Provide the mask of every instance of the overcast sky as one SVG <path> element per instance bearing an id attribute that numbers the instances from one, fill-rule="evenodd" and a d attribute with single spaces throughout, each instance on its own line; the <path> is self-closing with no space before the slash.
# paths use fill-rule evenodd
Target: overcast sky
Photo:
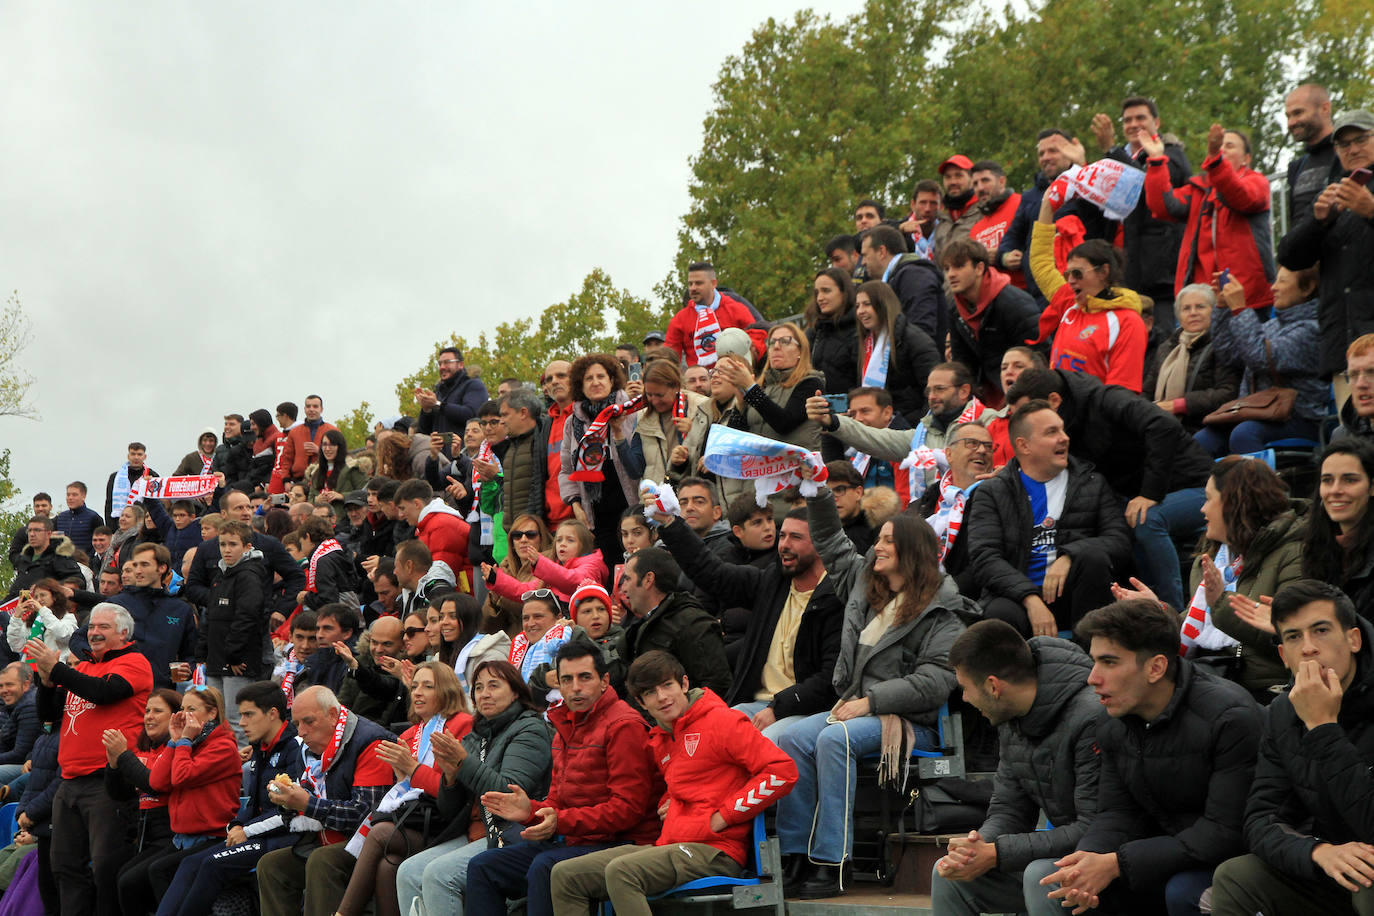
<path id="1" fill-rule="evenodd" d="M 0 175 L 0 291 L 18 290 L 35 334 L 22 363 L 36 378 L 32 398 L 41 422 L 0 417 L 0 444 L 13 451 L 13 477 L 26 497 L 43 488 L 58 497 L 71 478 L 91 484 L 94 505 L 132 438 L 148 443 L 150 465 L 169 474 L 206 425 L 219 429 L 222 417 L 320 392 L 329 418 L 367 399 L 379 416 L 396 412 L 394 385 L 453 330 L 469 336 L 568 297 L 592 268 L 602 266 L 617 285 L 646 296 L 671 265 L 679 216 L 687 209 L 688 159 L 697 151 L 718 68 L 768 16 L 791 17 L 798 0 L 719 0 L 689 3 L 78 3 L 33 2 L 0 4 Z M 860 1 L 806 4 L 842 16 L 859 11 Z"/>

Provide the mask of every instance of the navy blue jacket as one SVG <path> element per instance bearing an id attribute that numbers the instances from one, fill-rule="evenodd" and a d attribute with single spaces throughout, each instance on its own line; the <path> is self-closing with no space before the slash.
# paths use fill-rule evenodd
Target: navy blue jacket
<path id="1" fill-rule="evenodd" d="M 99 513 L 84 504 L 79 510 L 66 510 L 53 517 L 56 530 L 68 536 L 75 548 L 89 555 L 93 553 L 92 534 L 95 528 L 105 524 L 105 520 Z"/>
<path id="2" fill-rule="evenodd" d="M 0 708 L 0 764 L 22 764 L 27 760 L 42 729 L 36 707 L 36 690 L 31 689 L 26 691 L 14 706 Z"/>
<path id="3" fill-rule="evenodd" d="M 270 799 L 268 785 L 280 774 L 285 774 L 293 781 L 299 780 L 303 767 L 303 757 L 295 726 L 288 721 L 277 739 L 269 746 L 255 745 L 244 771 L 242 792 L 243 804 L 229 826 L 264 825 L 251 831 L 251 835 L 256 837 L 269 832 L 279 832 L 285 827 L 280 808 Z M 276 824 L 270 821 L 276 817 Z"/>
<path id="4" fill-rule="evenodd" d="M 187 551 L 200 545 L 202 541 L 200 524 L 194 518 L 184 529 L 177 529 L 167 512 L 161 504 L 161 500 L 151 499 L 142 502 L 156 525 L 163 543 L 169 550 L 171 557 L 171 568 L 180 573 L 183 559 Z"/>
<path id="5" fill-rule="evenodd" d="M 35 825 L 34 836 L 51 836 L 50 820 L 54 795 L 61 782 L 58 758 L 60 732 L 55 729 L 41 733 L 33 746 L 31 755 L 32 765 L 28 782 L 18 802 L 18 811 L 24 813 Z"/>
<path id="6" fill-rule="evenodd" d="M 288 615 L 294 610 L 296 595 L 306 587 L 305 573 L 277 538 L 255 531 L 251 535 L 252 546 L 261 552 L 269 571 L 280 576 L 282 592 L 271 609 Z M 209 590 L 218 571 L 220 553 L 218 539 L 208 539 L 199 545 L 182 592 L 186 599 L 203 608 L 209 597 Z"/>
<path id="7" fill-rule="evenodd" d="M 194 612 L 190 605 L 179 598 L 168 596 L 162 588 L 130 586 L 106 600 L 127 609 L 134 621 L 133 644 L 150 662 L 156 687 L 173 688 L 169 669 L 172 662 L 194 660 L 198 633 Z M 69 646 L 71 652 L 79 658 L 88 660 L 90 652 L 86 626 L 72 634 Z"/>
<path id="8" fill-rule="evenodd" d="M 465 371 L 461 370 L 446 381 L 441 381 L 433 388 L 439 402 L 433 410 L 420 412 L 417 431 L 422 434 L 452 432 L 461 440 L 468 421 L 475 418 L 479 409 L 490 399 L 487 390 L 481 380 L 470 377 Z"/>

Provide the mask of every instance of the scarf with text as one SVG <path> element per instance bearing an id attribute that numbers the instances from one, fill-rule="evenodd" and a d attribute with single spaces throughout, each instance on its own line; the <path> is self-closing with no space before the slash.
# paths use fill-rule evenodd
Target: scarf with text
<path id="1" fill-rule="evenodd" d="M 125 507 L 133 503 L 132 487 L 128 473 L 130 466 L 127 459 L 121 466 L 115 475 L 112 491 L 111 506 L 111 511 L 116 514 Z M 149 468 L 145 465 L 141 476 L 145 478 L 149 476 Z"/>
<path id="2" fill-rule="evenodd" d="M 709 367 L 717 362 L 716 338 L 722 331 L 714 305 L 695 305 L 696 320 L 692 340 L 692 344 L 697 360 L 697 365 Z"/>
<path id="3" fill-rule="evenodd" d="M 1239 642 L 1216 627 L 1212 619 L 1211 609 L 1206 597 L 1205 585 L 1200 583 L 1193 597 L 1181 628 L 1180 656 L 1192 655 L 1195 649 L 1216 651 L 1238 646 Z M 1225 591 L 1235 592 L 1237 580 L 1243 569 L 1243 557 L 1231 558 L 1229 545 L 1223 544 L 1219 548 L 1214 562 L 1221 574 Z"/>
<path id="4" fill-rule="evenodd" d="M 373 811 L 368 813 L 345 846 L 346 852 L 357 858 L 372 827 L 374 815 L 393 812 L 404 804 L 417 799 L 423 794 L 421 789 L 412 785 L 413 774 L 398 782 L 386 793 Z M 433 755 L 431 740 L 434 733 L 443 728 L 447 720 L 443 715 L 435 715 L 425 722 L 410 739 L 410 753 L 418 762 L 420 766 L 433 766 Z"/>
<path id="5" fill-rule="evenodd" d="M 817 495 L 819 484 L 828 480 L 828 472 L 819 452 L 715 423 L 709 432 L 703 460 L 707 469 L 722 477 L 754 481 L 756 503 L 761 507 L 767 504 L 768 497 L 797 485 L 801 495 L 808 498 Z M 812 472 L 812 479 L 805 480 L 797 470 L 803 464 Z"/>
<path id="6" fill-rule="evenodd" d="M 218 478 L 213 475 L 187 475 L 167 477 L 150 477 L 145 473 L 144 477 L 135 482 L 129 489 L 128 498 L 130 504 L 135 501 L 146 499 L 173 500 L 195 500 L 214 493 L 218 486 Z"/>
<path id="7" fill-rule="evenodd" d="M 321 558 L 332 553 L 342 551 L 342 545 L 334 538 L 329 538 L 321 542 L 311 556 L 308 564 L 306 591 L 317 594 L 317 574 L 318 564 Z"/>
<path id="8" fill-rule="evenodd" d="M 599 412 L 578 441 L 576 453 L 576 469 L 568 475 L 570 480 L 587 483 L 599 483 L 605 479 L 602 470 L 606 457 L 606 446 L 611 422 L 623 416 L 641 409 L 647 405 L 647 400 L 641 395 L 619 403 L 612 403 Z"/>
<path id="9" fill-rule="evenodd" d="M 864 387 L 885 388 L 887 380 L 891 355 L 891 347 L 887 332 L 883 331 L 875 338 L 871 334 L 865 336 L 865 364 L 861 383 Z"/>

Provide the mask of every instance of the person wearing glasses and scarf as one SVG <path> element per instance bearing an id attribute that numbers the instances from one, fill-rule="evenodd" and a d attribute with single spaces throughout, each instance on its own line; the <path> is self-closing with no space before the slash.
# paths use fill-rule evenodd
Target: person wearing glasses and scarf
<path id="1" fill-rule="evenodd" d="M 1106 240 L 1094 239 L 1080 243 L 1066 253 L 1062 274 L 1053 218 L 1055 207 L 1063 203 L 1064 192 L 1058 181 L 1046 193 L 1033 231 L 1029 260 L 1034 279 L 1049 303 L 1040 317 L 1038 338 L 1027 343 L 1037 344 L 1053 337 L 1049 367 L 1094 375 L 1109 385 L 1120 385 L 1136 392 L 1141 392 L 1147 332 L 1141 314 L 1141 301 L 1137 293 L 1118 285 L 1124 270 L 1120 254 Z"/>

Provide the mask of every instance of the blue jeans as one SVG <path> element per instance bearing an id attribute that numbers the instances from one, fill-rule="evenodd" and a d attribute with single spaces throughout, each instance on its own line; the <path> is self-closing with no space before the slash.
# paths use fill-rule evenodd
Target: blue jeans
<path id="1" fill-rule="evenodd" d="M 782 734 L 795 725 L 803 721 L 807 717 L 802 715 L 797 715 L 780 718 L 771 725 L 761 731 L 761 735 L 777 745 Z M 751 718 L 770 704 L 766 701 L 751 701 L 738 704 L 731 708 L 744 713 Z"/>
<path id="2" fill-rule="evenodd" d="M 1222 426 L 1205 427 L 1193 436 L 1215 459 L 1230 454 L 1246 454 L 1259 451 L 1268 447 L 1268 443 L 1282 439 L 1299 438 L 1317 441 L 1319 437 L 1319 422 L 1295 416 L 1284 422 L 1245 421 L 1232 427 Z"/>
<path id="3" fill-rule="evenodd" d="M 426 912 L 432 914 L 462 913 L 467 867 L 471 859 L 489 848 L 486 837 L 472 842 L 463 837 L 425 849 L 412 855 L 403 862 L 397 872 L 397 892 L 401 913 L 409 914 L 413 898 L 422 897 Z"/>
<path id="4" fill-rule="evenodd" d="M 881 719 L 876 716 L 866 716 L 832 724 L 828 723 L 829 712 L 808 716 L 781 736 L 778 745 L 792 758 L 798 769 L 798 779 L 791 792 L 778 803 L 777 829 L 782 854 L 807 854 L 817 863 L 839 864 L 851 856 L 853 843 L 853 803 L 857 778 L 857 761 L 877 753 L 881 747 Z M 939 738 L 933 729 L 915 726 L 914 747 L 924 749 L 934 748 Z"/>
<path id="5" fill-rule="evenodd" d="M 481 852 L 468 863 L 464 910 L 466 916 L 506 916 L 507 901 L 526 897 L 526 916 L 554 916 L 550 893 L 551 873 L 555 865 L 562 861 L 623 844 L 614 843 L 571 846 L 550 842 L 527 842 Z"/>
<path id="6" fill-rule="evenodd" d="M 1134 528 L 1134 559 L 1140 578 L 1154 591 L 1158 598 L 1180 612 L 1186 609 L 1179 556 L 1174 542 L 1197 540 L 1206 526 L 1200 510 L 1205 500 L 1205 489 L 1201 486 L 1172 491 L 1158 504 L 1149 509 L 1143 522 Z"/>

